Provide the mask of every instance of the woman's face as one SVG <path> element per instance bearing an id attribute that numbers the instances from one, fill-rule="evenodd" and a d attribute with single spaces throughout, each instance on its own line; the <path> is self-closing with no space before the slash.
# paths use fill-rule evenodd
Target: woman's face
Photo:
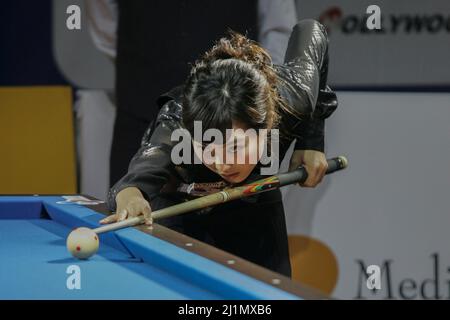
<path id="1" fill-rule="evenodd" d="M 262 155 L 264 145 L 266 138 L 262 135 L 258 135 L 256 130 L 252 131 L 257 134 L 249 134 L 246 127 L 238 121 L 233 121 L 233 127 L 230 134 L 223 139 L 227 141 L 223 144 L 211 143 L 207 142 L 203 144 L 193 140 L 193 144 L 196 155 L 209 169 L 218 174 L 226 181 L 233 184 L 239 183 L 245 180 L 256 166 Z"/>

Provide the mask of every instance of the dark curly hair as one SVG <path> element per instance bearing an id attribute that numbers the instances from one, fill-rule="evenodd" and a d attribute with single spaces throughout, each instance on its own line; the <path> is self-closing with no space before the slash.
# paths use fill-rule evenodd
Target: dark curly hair
<path id="1" fill-rule="evenodd" d="M 238 33 L 230 31 L 229 36 L 222 38 L 193 65 L 191 72 L 185 84 L 183 102 L 183 124 L 187 130 L 193 133 L 194 121 L 201 121 L 203 130 L 214 128 L 224 131 L 232 126 L 232 120 L 241 121 L 247 128 L 262 129 L 272 129 L 278 126 L 280 115 L 280 108 L 292 113 L 292 109 L 282 100 L 277 91 L 278 78 L 274 69 L 271 58 L 267 51 L 260 47 L 257 43 Z"/>

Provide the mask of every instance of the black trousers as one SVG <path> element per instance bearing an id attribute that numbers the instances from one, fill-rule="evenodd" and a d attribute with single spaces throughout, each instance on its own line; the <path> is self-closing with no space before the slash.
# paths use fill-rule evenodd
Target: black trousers
<path id="1" fill-rule="evenodd" d="M 133 115 L 118 108 L 114 125 L 110 157 L 110 187 L 112 186 L 127 173 L 129 163 L 140 147 L 141 141 L 144 134 L 150 123 L 151 122 Z"/>
<path id="2" fill-rule="evenodd" d="M 289 258 L 288 241 L 283 204 L 280 190 L 273 190 L 248 199 L 237 200 L 217 206 L 206 212 L 196 212 L 159 220 L 158 223 L 189 236 L 209 244 L 259 265 L 289 277 L 291 276 L 291 268 Z M 177 203 L 169 197 L 160 197 L 151 202 L 152 209 L 155 210 Z"/>

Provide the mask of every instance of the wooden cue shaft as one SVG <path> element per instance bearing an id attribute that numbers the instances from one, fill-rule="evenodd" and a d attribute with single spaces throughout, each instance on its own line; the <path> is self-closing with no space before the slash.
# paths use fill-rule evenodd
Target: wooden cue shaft
<path id="1" fill-rule="evenodd" d="M 165 218 L 205 208 L 240 198 L 275 189 L 281 185 L 279 176 L 275 175 L 245 185 L 231 188 L 226 188 L 222 191 L 195 199 L 162 209 L 155 211 L 151 213 L 153 219 L 158 219 Z M 138 216 L 118 222 L 100 227 L 92 230 L 98 234 L 144 223 L 144 216 Z M 346 168 L 348 162 L 346 158 L 342 156 L 328 160 L 329 164 L 339 164 L 332 167 L 334 168 L 326 173 L 330 173 Z M 291 172 L 287 174 L 294 174 Z"/>
<path id="2" fill-rule="evenodd" d="M 215 205 L 234 199 L 240 194 L 234 190 L 238 188 L 234 188 L 227 191 L 222 191 L 196 199 L 188 201 L 172 206 L 152 212 L 152 219 L 158 219 L 165 218 L 196 210 Z M 126 227 L 133 226 L 144 222 L 144 217 L 142 216 L 130 218 L 123 221 L 99 227 L 94 230 L 97 234 L 112 231 Z M 233 191 L 235 192 L 228 192 Z"/>
<path id="3" fill-rule="evenodd" d="M 134 226 L 140 224 L 144 222 L 143 216 L 139 216 L 137 217 L 129 218 L 125 220 L 118 222 L 113 223 L 99 227 L 93 230 L 93 231 L 98 234 L 113 231 L 127 227 Z"/>
<path id="4" fill-rule="evenodd" d="M 246 195 L 243 191 L 249 188 L 248 184 L 240 187 L 231 188 L 209 195 L 175 205 L 152 212 L 152 219 L 158 219 L 165 218 L 200 209 L 215 205 L 246 196 Z M 131 218 L 122 221 L 100 227 L 92 230 L 98 234 L 140 224 L 144 222 L 144 216 L 139 216 Z M 266 178 L 255 182 L 250 185 L 259 184 L 263 181 L 270 178 Z"/>

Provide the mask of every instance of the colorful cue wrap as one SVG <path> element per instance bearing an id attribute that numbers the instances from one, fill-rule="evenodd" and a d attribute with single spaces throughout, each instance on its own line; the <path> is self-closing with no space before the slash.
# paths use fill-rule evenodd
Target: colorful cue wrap
<path id="1" fill-rule="evenodd" d="M 153 212 L 151 217 L 154 219 L 158 219 L 165 218 L 201 209 L 237 199 L 276 189 L 294 183 L 303 183 L 308 177 L 306 169 L 303 166 L 293 171 L 272 176 L 244 185 L 225 189 L 219 192 L 196 199 L 185 202 Z M 347 167 L 348 163 L 347 159 L 342 156 L 327 160 L 328 166 L 327 174 L 329 174 Z"/>

